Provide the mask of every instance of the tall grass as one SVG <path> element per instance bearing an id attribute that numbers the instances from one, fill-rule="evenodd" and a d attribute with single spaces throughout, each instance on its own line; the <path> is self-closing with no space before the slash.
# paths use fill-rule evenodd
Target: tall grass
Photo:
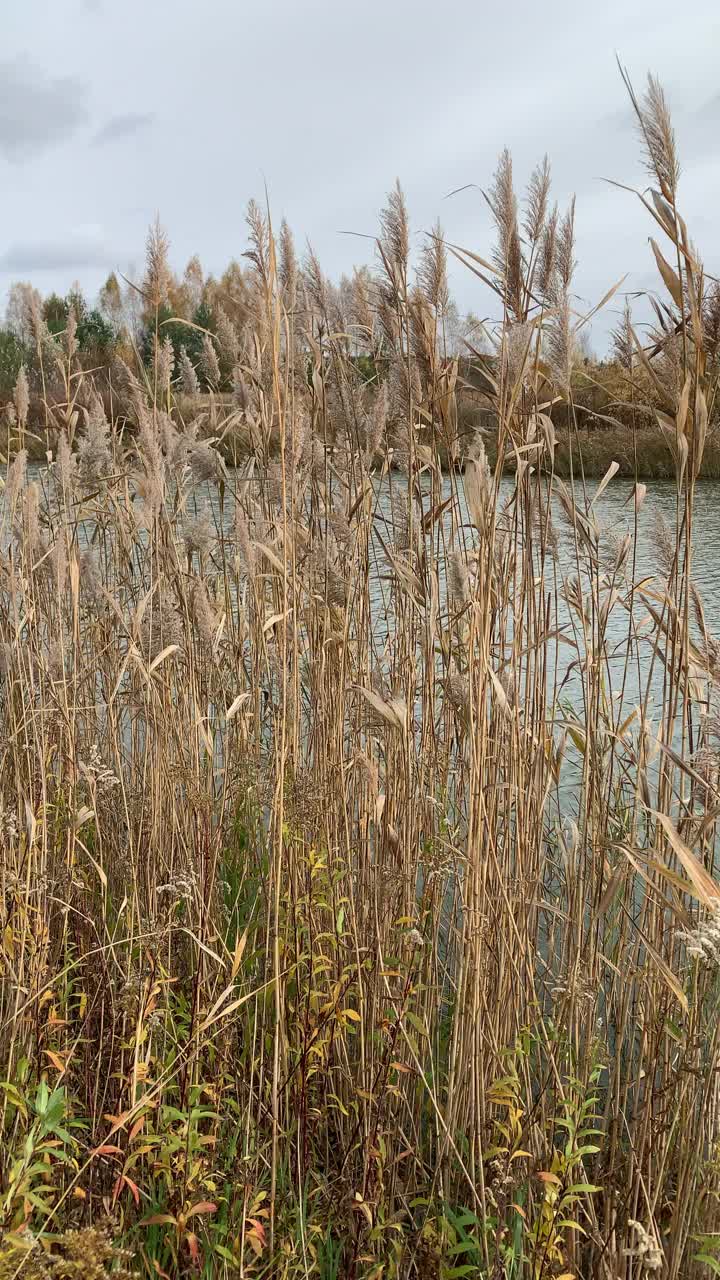
<path id="1" fill-rule="evenodd" d="M 636 535 L 617 542 L 602 526 L 600 487 L 585 484 L 581 452 L 569 452 L 569 484 L 556 477 L 550 402 L 564 396 L 572 425 L 572 355 L 582 323 L 572 304 L 574 212 L 551 213 L 547 167 L 537 169 L 520 210 L 506 153 L 488 195 L 498 230 L 493 259 L 459 255 L 494 288 L 501 314 L 491 395 L 499 446 L 491 468 L 479 433 L 460 464 L 456 361 L 444 355 L 445 246 L 436 232 L 412 281 L 407 214 L 399 187 L 384 210 L 378 242 L 382 287 L 368 298 L 357 279 L 350 323 L 313 255 L 299 268 L 289 239 L 254 205 L 249 214 L 253 317 L 238 340 L 234 406 L 211 405 L 204 436 L 181 418 L 159 324 L 152 370 L 126 373 L 136 432 L 113 420 L 76 369 L 72 331 L 56 361 L 66 388 L 65 421 L 50 468 L 28 475 L 20 417 L 3 499 L 0 792 L 3 980 L 0 991 L 1 1275 L 100 1274 L 131 1265 L 145 1276 L 383 1277 L 685 1277 L 718 1271 L 718 894 L 713 876 L 718 795 L 717 651 L 692 574 L 693 492 L 717 385 L 708 370 L 707 282 L 677 205 L 675 145 L 660 88 L 652 81 L 636 109 L 654 189 L 644 202 L 666 249 L 656 248 L 670 318 L 658 361 L 629 333 L 628 363 L 654 378 L 675 461 L 676 527 L 659 529 L 657 574 L 636 563 Z M 145 295 L 160 316 L 167 284 L 166 244 L 157 228 L 150 237 Z M 382 345 L 390 366 L 385 392 L 364 383 L 351 333 Z M 252 446 L 239 469 L 226 467 L 215 446 L 238 429 Z M 499 485 L 506 456 L 515 464 L 510 493 Z M 108 1218 L 116 1253 L 93 1229 Z M 633 528 L 646 495 L 636 485 Z"/>

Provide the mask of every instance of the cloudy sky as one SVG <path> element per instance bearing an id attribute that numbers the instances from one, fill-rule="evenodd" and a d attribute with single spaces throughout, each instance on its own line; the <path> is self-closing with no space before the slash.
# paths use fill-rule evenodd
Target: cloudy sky
<path id="1" fill-rule="evenodd" d="M 110 269 L 140 270 L 146 228 L 158 211 L 171 237 L 173 264 L 179 268 L 197 251 L 208 270 L 218 270 L 245 249 L 244 209 L 249 197 L 267 191 L 275 220 L 286 215 L 300 243 L 309 237 L 331 276 L 371 257 L 378 210 L 397 175 L 406 192 L 417 242 L 439 214 L 449 239 L 486 255 L 492 235 L 480 188 L 488 186 L 499 149 L 511 147 L 519 186 L 547 150 L 553 167 L 555 194 L 562 203 L 577 193 L 578 296 L 589 305 L 625 272 L 628 290 L 654 284 L 647 217 L 634 199 L 602 180 L 643 184 L 637 141 L 614 56 L 618 53 L 639 87 L 648 69 L 659 74 L 671 101 L 683 164 L 682 205 L 709 271 L 720 273 L 720 11 L 717 0 L 692 0 L 681 9 L 671 0 L 551 0 L 490 5 L 477 0 L 216 0 L 26 0 L 3 8 L 0 53 L 0 295 L 14 279 L 31 279 L 42 291 L 65 290 L 76 278 L 92 296 Z M 452 281 L 459 304 L 485 314 L 488 304 L 471 276 L 458 267 Z M 592 331 L 599 349 L 616 318 L 611 314 Z"/>

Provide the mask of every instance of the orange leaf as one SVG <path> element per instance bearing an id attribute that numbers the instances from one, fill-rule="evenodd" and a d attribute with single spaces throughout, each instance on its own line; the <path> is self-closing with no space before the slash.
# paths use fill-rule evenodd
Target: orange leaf
<path id="1" fill-rule="evenodd" d="M 201 1261 L 199 1244 L 197 1236 L 190 1232 L 188 1232 L 186 1238 L 190 1255 L 195 1266 L 199 1266 Z"/>
<path id="2" fill-rule="evenodd" d="M 141 1116 L 132 1127 L 129 1133 L 129 1141 L 132 1141 L 136 1137 L 143 1127 L 145 1122 L 145 1116 Z"/>
<path id="3" fill-rule="evenodd" d="M 147 1226 L 152 1225 L 175 1224 L 176 1220 L 173 1215 L 160 1213 L 148 1216 L 141 1221 L 140 1225 Z"/>
<path id="4" fill-rule="evenodd" d="M 536 1175 L 539 1180 L 558 1186 L 562 1185 L 560 1179 L 553 1173 L 546 1171 L 541 1171 Z"/>
<path id="5" fill-rule="evenodd" d="M 122 1149 L 116 1145 L 110 1144 L 102 1144 L 93 1150 L 92 1155 L 98 1155 L 123 1154 Z"/>

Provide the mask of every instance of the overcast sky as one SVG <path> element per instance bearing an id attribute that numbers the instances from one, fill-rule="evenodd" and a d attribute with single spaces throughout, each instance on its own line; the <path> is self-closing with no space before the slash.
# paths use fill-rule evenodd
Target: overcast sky
<path id="1" fill-rule="evenodd" d="M 5 2 L 1 21 L 0 72 L 0 293 L 15 279 L 30 279 L 43 291 L 65 291 L 75 278 L 93 296 L 111 268 L 140 269 L 146 230 L 157 211 L 169 233 L 176 269 L 197 251 L 206 269 L 217 271 L 246 248 L 244 214 L 247 199 L 267 189 L 275 221 L 285 214 L 301 244 L 309 237 L 332 277 L 372 256 L 372 242 L 344 234 L 374 235 L 385 194 L 397 175 L 405 188 L 417 242 L 439 214 L 449 239 L 487 255 L 492 233 L 479 189 L 447 196 L 467 183 L 487 188 L 501 147 L 511 147 L 518 187 L 547 150 L 560 202 L 577 193 L 578 295 L 590 305 L 627 271 L 626 289 L 642 289 L 654 283 L 647 217 L 633 198 L 601 181 L 610 177 L 633 185 L 644 182 L 631 116 L 614 58 L 617 51 L 639 88 L 648 69 L 661 76 L 672 106 L 683 166 L 682 208 L 710 271 L 720 273 L 720 10 L 719 0 L 691 0 L 679 9 L 674 0 L 553 0 L 487 4 L 476 0 L 183 0 L 29 0 Z M 485 314 L 489 303 L 459 266 L 452 281 L 459 304 Z M 612 313 L 592 331 L 599 349 L 616 318 Z"/>

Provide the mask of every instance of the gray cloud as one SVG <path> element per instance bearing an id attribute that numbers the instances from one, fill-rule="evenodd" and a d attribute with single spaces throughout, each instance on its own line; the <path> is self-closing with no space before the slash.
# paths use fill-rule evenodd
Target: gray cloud
<path id="1" fill-rule="evenodd" d="M 41 271 L 72 271 L 97 268 L 107 268 L 117 256 L 94 237 L 73 236 L 65 240 L 41 240 L 33 242 L 15 242 L 0 257 L 0 271 L 4 272 L 29 275 Z"/>
<path id="2" fill-rule="evenodd" d="M 131 136 L 142 130 L 148 128 L 152 123 L 155 117 L 150 113 L 128 113 L 111 117 L 100 129 L 93 138 L 94 145 L 102 145 L 115 142 Z"/>
<path id="3" fill-rule="evenodd" d="M 56 78 L 33 65 L 27 58 L 0 61 L 0 151 L 13 160 L 44 151 L 71 135 L 87 119 L 86 88 L 82 81 L 74 77 Z"/>

